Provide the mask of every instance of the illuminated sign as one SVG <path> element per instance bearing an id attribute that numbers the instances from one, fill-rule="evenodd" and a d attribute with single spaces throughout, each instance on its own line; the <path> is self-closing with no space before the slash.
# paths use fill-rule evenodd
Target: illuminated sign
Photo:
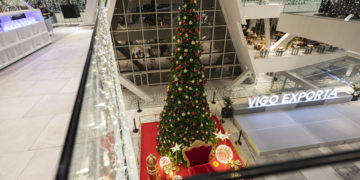
<path id="1" fill-rule="evenodd" d="M 252 97 L 248 97 L 248 102 L 249 108 L 270 106 L 282 104 L 292 104 L 301 102 L 316 101 L 324 100 L 329 99 L 336 98 L 337 96 L 337 89 L 326 89 L 324 90 L 319 90 L 303 92 L 289 93 L 285 93 L 281 95 L 261 96 Z"/>

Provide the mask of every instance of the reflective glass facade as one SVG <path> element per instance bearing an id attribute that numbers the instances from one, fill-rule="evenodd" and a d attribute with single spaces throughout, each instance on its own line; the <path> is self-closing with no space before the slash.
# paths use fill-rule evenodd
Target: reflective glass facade
<path id="1" fill-rule="evenodd" d="M 183 0 L 117 0 L 111 25 L 111 32 L 117 59 L 119 64 L 120 73 L 137 85 L 159 85 L 168 83 L 169 65 L 172 50 L 176 47 L 176 43 L 172 38 L 178 25 L 178 12 Z M 230 35 L 227 28 L 218 0 L 198 0 L 198 9 L 200 13 L 201 25 L 200 31 L 204 51 L 202 57 L 202 62 L 206 67 L 206 76 L 208 80 L 221 79 L 229 79 L 237 77 L 241 74 L 241 70 Z"/>

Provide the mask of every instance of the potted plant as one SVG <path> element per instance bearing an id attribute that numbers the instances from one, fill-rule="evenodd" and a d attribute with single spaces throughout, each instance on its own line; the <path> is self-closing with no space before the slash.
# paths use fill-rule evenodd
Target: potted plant
<path id="1" fill-rule="evenodd" d="M 232 101 L 231 101 L 230 97 L 226 96 L 224 97 L 223 98 L 223 102 L 224 100 L 225 107 L 222 108 L 221 114 L 223 118 L 228 118 L 232 117 L 233 113 L 232 105 Z"/>
<path id="2" fill-rule="evenodd" d="M 357 101 L 359 99 L 360 95 L 360 85 L 353 84 L 352 87 L 354 91 L 353 90 L 352 97 L 353 95 L 352 101 Z"/>

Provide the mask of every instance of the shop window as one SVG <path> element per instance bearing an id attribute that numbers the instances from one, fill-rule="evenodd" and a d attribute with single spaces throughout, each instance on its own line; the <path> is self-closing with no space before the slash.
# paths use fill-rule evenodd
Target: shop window
<path id="1" fill-rule="evenodd" d="M 158 18 L 157 16 L 158 22 L 158 28 L 171 28 L 171 14 L 169 13 L 159 13 L 158 11 Z"/>
<path id="2" fill-rule="evenodd" d="M 143 46 L 131 46 L 131 53 L 132 59 L 138 59 L 145 58 L 145 54 Z"/>
<path id="3" fill-rule="evenodd" d="M 160 58 L 160 66 L 162 67 L 159 67 L 163 70 L 166 70 L 170 68 L 170 58 Z"/>
<path id="4" fill-rule="evenodd" d="M 200 14 L 201 26 L 212 26 L 213 24 L 214 12 L 212 11 L 202 11 Z"/>
<path id="5" fill-rule="evenodd" d="M 213 41 L 212 48 L 212 53 L 217 52 L 221 52 L 222 54 L 224 47 L 224 41 Z"/>
<path id="6" fill-rule="evenodd" d="M 161 72 L 161 82 L 164 83 L 168 83 L 169 79 L 169 77 L 168 77 L 170 73 L 171 72 Z"/>
<path id="7" fill-rule="evenodd" d="M 226 34 L 227 38 L 226 36 L 227 39 L 231 39 L 231 36 L 229 31 L 227 29 L 227 36 Z"/>
<path id="8" fill-rule="evenodd" d="M 143 71 L 147 70 L 146 69 L 145 60 L 143 59 L 139 59 L 137 60 L 132 60 L 132 61 L 134 72 Z"/>
<path id="9" fill-rule="evenodd" d="M 113 32 L 114 44 L 114 46 L 121 46 L 128 45 L 127 33 L 125 32 Z"/>
<path id="10" fill-rule="evenodd" d="M 147 65 L 147 69 L 150 70 L 159 70 L 160 68 L 160 66 L 159 59 L 152 58 L 150 59 L 146 59 Z"/>
<path id="11" fill-rule="evenodd" d="M 215 53 L 217 54 L 212 54 L 211 66 L 212 65 L 222 65 L 223 55 L 222 53 Z"/>
<path id="12" fill-rule="evenodd" d="M 205 70 L 205 77 L 208 81 L 210 78 L 210 70 L 211 69 L 207 68 Z"/>
<path id="13" fill-rule="evenodd" d="M 227 40 L 226 43 L 225 48 L 225 52 L 235 52 L 235 51 L 232 40 Z"/>
<path id="14" fill-rule="evenodd" d="M 226 27 L 215 27 L 214 30 L 214 40 L 224 40 L 225 38 Z"/>
<path id="15" fill-rule="evenodd" d="M 232 77 L 233 71 L 233 66 L 229 66 L 227 67 L 223 67 L 222 70 L 222 77 L 224 78 L 228 77 Z"/>
<path id="16" fill-rule="evenodd" d="M 134 78 L 132 74 L 130 75 L 125 75 L 125 78 L 132 82 L 133 84 L 134 82 Z"/>
<path id="17" fill-rule="evenodd" d="M 116 1 L 115 7 L 114 10 L 114 14 L 123 14 L 124 12 L 124 10 L 123 1 L 121 0 L 117 1 Z"/>
<path id="18" fill-rule="evenodd" d="M 140 0 L 141 6 L 141 12 L 145 13 L 148 12 L 155 12 L 155 0 Z"/>
<path id="19" fill-rule="evenodd" d="M 203 40 L 211 40 L 212 38 L 212 32 L 213 28 L 211 27 L 202 27 L 201 30 L 201 38 L 200 36 L 201 40 L 205 41 Z"/>
<path id="20" fill-rule="evenodd" d="M 173 11 L 177 11 L 181 9 L 182 4 L 182 0 L 172 0 L 172 7 Z"/>
<path id="21" fill-rule="evenodd" d="M 207 54 L 200 56 L 202 57 L 201 61 L 203 65 L 207 66 L 210 65 L 210 61 L 211 55 Z"/>
<path id="22" fill-rule="evenodd" d="M 203 54 L 207 54 L 210 53 L 211 45 L 211 41 L 203 41 L 202 43 L 202 47 L 204 51 L 203 50 Z"/>
<path id="23" fill-rule="evenodd" d="M 214 10 L 215 6 L 215 0 L 204 0 L 202 4 L 202 10 Z"/>
<path id="24" fill-rule="evenodd" d="M 143 38 L 142 31 L 129 31 L 128 34 L 129 32 L 129 36 L 130 44 L 133 45 L 142 44 L 143 42 Z"/>
<path id="25" fill-rule="evenodd" d="M 228 54 L 224 54 L 224 64 L 234 64 L 235 53 L 226 53 Z"/>
<path id="26" fill-rule="evenodd" d="M 241 68 L 240 66 L 235 66 L 234 69 L 234 76 L 238 76 L 242 73 Z"/>
<path id="27" fill-rule="evenodd" d="M 159 51 L 158 45 L 146 45 L 145 48 L 145 54 L 146 58 L 159 57 L 159 53 L 158 49 Z"/>
<path id="28" fill-rule="evenodd" d="M 221 68 L 211 68 L 211 77 L 209 78 L 214 79 L 220 79 L 221 75 Z"/>
<path id="29" fill-rule="evenodd" d="M 141 21 L 140 14 L 128 14 L 130 15 L 126 15 L 127 28 L 130 29 L 141 29 Z"/>
<path id="30" fill-rule="evenodd" d="M 126 47 L 118 47 L 114 50 L 116 50 L 116 54 L 117 60 L 131 59 L 130 58 L 130 51 L 128 46 L 124 46 Z"/>
<path id="31" fill-rule="evenodd" d="M 140 0 L 124 0 L 125 12 L 128 13 L 138 13 L 140 12 L 139 1 Z"/>
<path id="32" fill-rule="evenodd" d="M 145 43 L 150 44 L 156 43 L 158 42 L 157 31 L 155 30 L 144 30 L 144 39 Z"/>
<path id="33" fill-rule="evenodd" d="M 160 50 L 160 56 L 163 57 L 167 57 L 171 56 L 171 44 L 161 44 L 160 46 L 159 44 Z"/>
<path id="34" fill-rule="evenodd" d="M 178 13 L 172 13 L 173 26 L 174 28 L 178 27 L 179 23 L 178 18 Z"/>
<path id="35" fill-rule="evenodd" d="M 156 4 L 157 2 L 156 6 L 158 14 L 160 12 L 170 12 L 171 10 L 171 1 L 167 0 L 156 0 Z"/>
<path id="36" fill-rule="evenodd" d="M 132 72 L 132 68 L 131 61 L 129 60 L 126 60 L 122 61 L 118 61 L 119 65 L 120 74 L 121 73 L 125 73 Z"/>
<path id="37" fill-rule="evenodd" d="M 215 25 L 226 25 L 226 23 L 224 17 L 222 13 L 222 11 L 216 11 L 215 16 Z"/>
<path id="38" fill-rule="evenodd" d="M 112 31 L 125 31 L 126 29 L 125 16 L 121 15 L 114 15 L 112 19 L 111 28 L 112 26 Z"/>
<path id="39" fill-rule="evenodd" d="M 149 85 L 153 85 L 152 84 L 154 85 L 158 85 L 160 82 L 160 73 L 149 73 L 148 75 L 149 81 Z"/>
<path id="40" fill-rule="evenodd" d="M 171 30 L 169 29 L 165 30 L 159 30 L 159 39 L 160 43 L 169 43 L 173 42 L 170 40 L 172 40 L 171 35 Z"/>
<path id="41" fill-rule="evenodd" d="M 146 29 L 155 29 L 156 27 L 156 15 L 154 14 L 143 14 L 142 16 L 143 22 L 142 20 L 143 26 L 143 28 Z"/>

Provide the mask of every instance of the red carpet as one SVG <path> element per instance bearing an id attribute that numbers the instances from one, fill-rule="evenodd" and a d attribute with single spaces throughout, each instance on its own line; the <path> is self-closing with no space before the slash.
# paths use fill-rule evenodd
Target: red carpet
<path id="1" fill-rule="evenodd" d="M 146 164 L 145 160 L 147 156 L 151 153 L 155 155 L 158 159 L 159 162 L 160 157 L 156 150 L 156 148 L 157 126 L 158 122 L 155 122 L 151 123 L 147 123 L 141 124 L 141 153 L 140 178 L 142 180 L 147 180 L 148 176 Z M 233 160 L 240 160 L 242 164 L 243 165 L 244 165 L 237 153 L 231 142 L 227 138 L 226 142 L 219 143 L 221 144 L 225 144 L 230 147 L 233 151 L 234 156 Z M 217 172 L 226 171 L 232 169 L 227 165 L 223 164 L 219 162 L 219 166 L 217 167 L 213 167 Z M 177 174 L 183 177 L 183 178 L 188 176 L 188 173 L 187 168 L 183 167 L 185 166 L 180 166 L 180 171 L 175 173 L 174 175 Z M 159 172 L 161 176 L 161 179 L 170 179 L 169 177 L 165 177 L 165 175 L 162 170 L 163 169 L 159 167 Z M 215 119 L 217 123 L 218 127 L 223 133 L 225 132 L 223 128 L 216 117 L 214 116 L 213 116 Z M 214 157 L 210 164 L 212 164 L 212 162 L 217 159 Z"/>

